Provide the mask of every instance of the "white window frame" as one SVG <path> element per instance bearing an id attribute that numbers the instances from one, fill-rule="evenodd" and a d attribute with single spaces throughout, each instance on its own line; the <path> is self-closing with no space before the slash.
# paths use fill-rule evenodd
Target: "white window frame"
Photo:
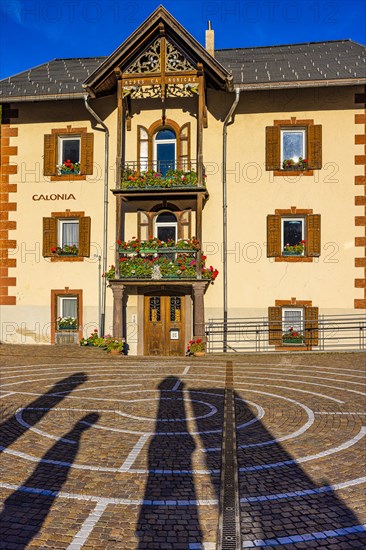
<path id="1" fill-rule="evenodd" d="M 170 213 L 176 217 L 174 213 L 170 211 L 166 210 L 157 213 L 157 215 L 154 220 L 154 237 L 158 239 L 158 228 L 161 227 L 174 227 L 175 231 L 175 242 L 177 242 L 178 238 L 178 220 L 175 222 L 157 222 L 158 217 L 162 214 L 166 212 Z"/>
<path id="2" fill-rule="evenodd" d="M 79 297 L 70 295 L 70 296 L 59 295 L 58 297 L 57 295 L 57 317 L 61 317 L 62 318 L 67 316 L 65 314 L 64 316 L 63 305 L 64 301 L 68 300 L 72 300 L 76 302 L 76 318 L 78 321 L 78 298 Z"/>
<path id="3" fill-rule="evenodd" d="M 60 165 L 63 163 L 62 156 L 63 142 L 69 140 L 78 140 L 79 142 L 79 158 L 77 162 L 80 163 L 81 153 L 81 136 L 78 134 L 72 134 L 68 135 L 62 135 L 58 136 L 58 160 L 57 164 Z"/>
<path id="4" fill-rule="evenodd" d="M 74 244 L 79 248 L 80 234 L 80 222 L 79 218 L 64 218 L 66 219 L 59 218 L 58 221 L 58 246 L 62 248 L 66 245 L 63 242 L 63 225 L 72 223 L 73 224 L 77 224 L 78 226 L 78 242 L 76 243 L 71 243 Z"/>
<path id="5" fill-rule="evenodd" d="M 302 223 L 302 233 L 301 240 L 305 240 L 305 218 L 303 217 L 281 217 L 281 254 L 284 249 L 286 243 L 284 241 L 284 222 L 287 221 L 301 221 Z M 304 255 L 304 254 L 305 253 L 301 254 Z"/>
<path id="6" fill-rule="evenodd" d="M 300 312 L 300 328 L 298 329 L 303 335 L 304 333 L 304 308 L 302 307 L 282 307 L 282 334 L 285 334 L 290 327 L 293 326 L 295 330 L 295 328 L 293 322 L 292 324 L 286 321 L 285 320 L 285 313 L 288 312 Z M 285 327 L 285 322 L 287 326 L 287 330 Z"/>
<path id="7" fill-rule="evenodd" d="M 302 133 L 303 137 L 303 141 L 302 154 L 300 155 L 304 160 L 306 157 L 306 140 L 307 132 L 306 128 L 298 127 L 300 128 L 281 128 L 280 139 L 281 166 L 281 168 L 284 160 L 290 160 L 284 158 L 284 149 L 283 144 L 284 134 L 287 133 Z"/>
<path id="8" fill-rule="evenodd" d="M 177 136 L 173 139 L 169 139 L 157 140 L 156 138 L 159 133 L 162 130 L 159 130 L 159 131 L 155 133 L 153 141 L 153 164 L 156 170 L 158 166 L 157 151 L 157 145 L 164 144 L 174 144 L 174 168 L 172 169 L 176 169 L 177 163 Z M 166 129 L 172 131 L 175 135 L 175 131 L 171 128 L 167 127 Z"/>

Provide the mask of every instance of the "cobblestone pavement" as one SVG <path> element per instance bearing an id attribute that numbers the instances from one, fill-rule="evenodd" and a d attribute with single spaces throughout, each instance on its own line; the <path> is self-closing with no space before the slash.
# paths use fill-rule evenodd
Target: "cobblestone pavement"
<path id="1" fill-rule="evenodd" d="M 58 347 L 1 345 L 1 491 L 2 495 L 0 548 L 19 550 L 25 548 L 84 550 L 100 549 L 214 549 L 217 531 L 226 358 L 215 356 L 196 359 L 110 357 L 100 350 Z M 233 363 L 237 432 L 242 548 L 275 547 L 286 550 L 315 548 L 330 549 L 366 548 L 365 455 L 365 354 L 271 355 L 228 356 Z"/>

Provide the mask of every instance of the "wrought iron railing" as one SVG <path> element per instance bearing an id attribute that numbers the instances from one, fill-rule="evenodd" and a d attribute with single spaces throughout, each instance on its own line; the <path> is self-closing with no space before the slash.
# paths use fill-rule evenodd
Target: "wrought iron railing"
<path id="1" fill-rule="evenodd" d="M 177 162 L 167 161 L 149 161 L 145 160 L 135 161 L 128 161 L 123 164 L 121 168 L 121 189 L 157 189 L 172 188 L 189 189 L 205 186 L 205 179 L 203 167 L 198 166 L 198 163 L 194 160 L 183 159 Z"/>
<path id="2" fill-rule="evenodd" d="M 205 331 L 207 339 L 207 351 L 212 353 L 225 351 L 230 353 L 263 352 L 273 351 L 282 347 L 287 350 L 301 351 L 301 349 L 309 351 L 366 351 L 366 315 L 362 314 L 352 315 L 321 315 L 317 320 L 303 321 L 302 333 L 303 337 L 302 342 L 296 341 L 291 344 L 283 341 L 284 330 L 273 325 L 266 317 L 258 318 L 252 318 L 230 319 L 225 323 L 223 319 L 210 319 L 205 326 Z"/>

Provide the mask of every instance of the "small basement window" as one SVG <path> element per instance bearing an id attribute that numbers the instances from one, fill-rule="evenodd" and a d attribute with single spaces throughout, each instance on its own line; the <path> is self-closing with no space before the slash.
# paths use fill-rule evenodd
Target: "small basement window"
<path id="1" fill-rule="evenodd" d="M 304 312 L 303 308 L 295 308 L 282 308 L 282 340 L 283 344 L 300 345 L 304 343 Z"/>

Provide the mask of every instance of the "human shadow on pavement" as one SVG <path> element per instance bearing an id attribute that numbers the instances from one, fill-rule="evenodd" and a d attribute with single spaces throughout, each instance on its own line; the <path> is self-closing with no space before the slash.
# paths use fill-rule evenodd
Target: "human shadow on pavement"
<path id="1" fill-rule="evenodd" d="M 6 499 L 0 517 L 0 549 L 16 548 L 18 550 L 24 550 L 32 540 L 40 531 L 45 520 L 48 515 L 53 504 L 67 479 L 70 469 L 74 462 L 81 444 L 81 438 L 84 432 L 99 420 L 99 414 L 91 413 L 79 420 L 70 431 L 63 435 L 44 455 L 33 472 L 23 484 Z"/>
<path id="2" fill-rule="evenodd" d="M 287 452 L 260 420 L 253 413 L 249 406 L 239 395 L 235 394 L 237 445 L 242 542 L 244 547 L 256 547 L 255 540 L 266 541 L 265 546 L 275 546 L 281 548 L 295 548 L 325 547 L 329 550 L 344 547 L 366 548 L 366 532 L 360 525 L 360 521 L 352 510 L 337 496 L 332 488 L 326 481 L 318 485 L 305 472 L 291 454 Z M 201 438 L 205 451 L 207 469 L 216 470 L 220 459 L 222 445 L 217 445 L 210 435 L 202 433 Z M 211 479 L 219 499 L 219 474 L 212 472 Z M 199 417 L 199 408 L 194 400 L 197 394 L 193 389 L 190 393 L 195 416 Z M 208 431 L 205 419 L 197 419 L 198 432 Z M 314 444 L 314 454 L 325 450 Z M 200 391 L 216 393 L 218 390 L 204 388 Z M 283 407 L 277 412 L 283 416 Z M 301 437 L 312 437 L 305 434 Z"/>
<path id="3" fill-rule="evenodd" d="M 87 374 L 82 373 L 76 373 L 58 382 L 47 392 L 40 396 L 24 408 L 19 422 L 16 413 L 10 417 L 0 425 L 0 453 L 19 438 L 31 427 L 38 423 L 51 409 L 55 407 L 76 388 L 88 380 Z"/>
<path id="4" fill-rule="evenodd" d="M 148 454 L 148 461 L 149 473 L 145 489 L 144 502 L 141 508 L 136 529 L 136 535 L 139 540 L 137 549 L 160 549 L 188 550 L 191 544 L 201 544 L 202 536 L 199 520 L 194 482 L 192 472 L 192 454 L 195 449 L 195 442 L 189 432 L 186 419 L 187 415 L 184 401 L 183 384 L 179 378 L 171 376 L 164 379 L 158 387 L 160 391 L 159 405 L 155 427 L 155 433 L 149 447 Z"/>

